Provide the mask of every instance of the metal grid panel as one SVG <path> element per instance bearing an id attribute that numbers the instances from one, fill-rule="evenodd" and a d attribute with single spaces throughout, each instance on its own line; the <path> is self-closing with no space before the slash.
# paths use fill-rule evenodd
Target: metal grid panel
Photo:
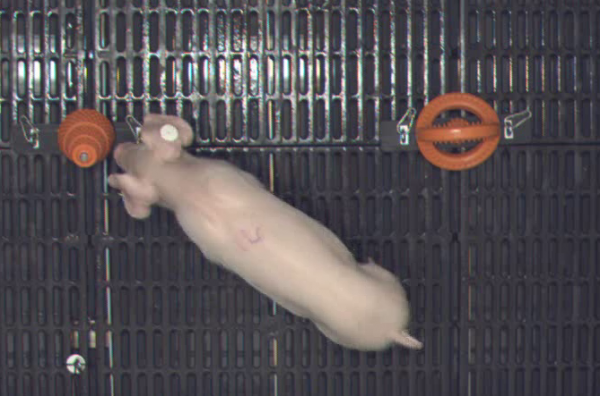
<path id="1" fill-rule="evenodd" d="M 45 350 L 60 350 L 60 360 L 75 349 L 66 342 L 44 340 L 53 328 L 66 338 L 71 328 L 94 337 L 79 336 L 90 367 L 77 388 L 85 394 L 205 393 L 270 394 L 399 394 L 407 388 L 410 393 L 486 394 L 504 389 L 516 393 L 598 393 L 598 307 L 593 288 L 598 285 L 596 211 L 596 153 L 590 149 L 523 148 L 499 151 L 486 165 L 462 175 L 437 171 L 415 154 L 383 154 L 371 148 L 343 149 L 342 144 L 368 145 L 377 142 L 379 120 L 399 118 L 410 104 L 420 109 L 428 98 L 460 87 L 495 102 L 502 115 L 532 103 L 536 136 L 541 139 L 592 140 L 596 100 L 594 52 L 598 44 L 592 28 L 599 12 L 589 1 L 542 2 L 462 1 L 460 8 L 452 1 L 290 1 L 98 0 L 84 9 L 78 0 L 2 3 L 1 67 L 2 146 L 10 145 L 7 124 L 25 113 L 37 122 L 56 121 L 71 109 L 90 102 L 117 121 L 150 110 L 181 114 L 198 128 L 198 143 L 244 145 L 336 144 L 337 148 L 220 152 L 261 177 L 277 194 L 332 227 L 361 259 L 370 254 L 404 278 L 414 311 L 416 331 L 428 348 L 416 354 L 398 350 L 377 354 L 358 354 L 329 344 L 310 325 L 285 313 L 235 278 L 207 263 L 182 234 L 171 215 L 158 209 L 146 223 L 129 220 L 115 194 L 106 190 L 106 169 L 94 169 L 92 180 L 57 157 L 22 156 L 2 151 L 2 265 L 0 302 L 9 321 L 0 326 L 2 362 L 1 390 L 9 394 L 62 393 L 74 384 L 58 363 L 45 373 Z M 34 287 L 59 293 L 77 289 L 86 300 L 74 305 L 71 325 L 33 325 L 29 314 L 18 316 L 18 309 L 32 304 Z M 49 268 L 65 267 L 52 280 L 34 257 L 60 244 Z M 63 169 L 59 190 L 52 190 L 56 165 Z M 49 38 L 40 51 L 38 27 L 43 25 Z M 27 330 L 33 327 L 43 336 L 31 344 Z M 566 266 L 560 255 L 574 255 L 577 266 Z M 54 37 L 60 37 L 60 51 L 53 52 Z M 83 276 L 75 261 L 86 262 Z"/>
<path id="2" fill-rule="evenodd" d="M 102 266 L 103 279 L 99 283 L 102 288 L 102 295 L 109 308 L 102 316 L 106 331 L 98 347 L 106 352 L 100 377 L 106 380 L 99 385 L 98 394 L 104 394 L 112 388 L 116 394 L 164 394 L 168 391 L 178 394 L 212 394 L 217 391 L 226 394 L 240 394 L 251 391 L 257 394 L 273 394 L 273 373 L 272 342 L 268 330 L 274 319 L 269 313 L 270 304 L 266 299 L 214 265 L 205 261 L 194 245 L 188 242 L 170 242 L 141 240 L 135 243 L 118 240 L 105 244 Z"/>
<path id="3" fill-rule="evenodd" d="M 94 347 L 89 338 L 87 316 L 86 274 L 81 270 L 86 259 L 86 246 L 43 240 L 2 240 L 1 245 L 3 253 L 0 284 L 2 309 L 2 324 L 0 328 L 0 350 L 2 354 L 0 381 L 0 390 L 3 394 L 20 395 L 49 394 L 58 395 L 72 392 L 74 387 L 85 392 L 87 388 L 87 373 L 79 377 L 71 376 L 66 368 L 67 358 L 72 354 L 82 354 L 88 359 L 94 355 L 89 353 Z"/>
<path id="4" fill-rule="evenodd" d="M 437 94 L 446 88 L 445 66 L 447 57 L 440 43 L 446 40 L 444 3 L 439 1 L 417 5 L 410 2 L 371 1 L 295 2 L 202 2 L 185 1 L 115 2 L 96 0 L 97 91 L 101 110 L 121 121 L 129 113 L 140 117 L 148 110 L 180 115 L 197 127 L 199 144 L 266 145 L 353 143 L 377 143 L 380 121 L 400 117 L 411 103 L 421 107 L 428 93 Z"/>
<path id="5" fill-rule="evenodd" d="M 589 148 L 533 147 L 502 149 L 479 168 L 464 173 L 461 181 L 463 201 L 463 273 L 468 284 L 461 304 L 469 311 L 462 318 L 462 343 L 469 348 L 468 359 L 461 373 L 461 392 L 474 394 L 507 393 L 518 395 L 537 394 L 597 394 L 600 390 L 597 347 L 600 335 L 597 295 L 598 276 L 597 259 L 597 179 L 593 174 L 598 162 L 597 151 Z M 565 0 L 549 2 L 463 1 L 463 63 L 463 88 L 487 98 L 502 115 L 530 106 L 533 114 L 533 137 L 544 142 L 585 142 L 595 139 L 597 96 L 595 54 L 599 42 L 593 28 L 600 9 L 594 2 Z"/>
<path id="6" fill-rule="evenodd" d="M 72 392 L 74 387 L 85 392 L 87 388 L 87 375 L 72 378 L 66 368 L 66 358 L 72 354 L 79 353 L 92 359 L 94 347 L 94 333 L 90 333 L 89 306 L 93 304 L 95 281 L 89 278 L 90 253 L 84 227 L 86 216 L 84 210 L 82 189 L 83 173 L 60 156 L 18 155 L 4 149 L 0 154 L 0 296 L 0 394 L 26 395 L 45 394 L 59 395 Z"/>
<path id="7" fill-rule="evenodd" d="M 533 139 L 548 141 L 560 140 L 585 142 L 599 138 L 594 126 L 598 124 L 598 89 L 597 76 L 600 71 L 596 56 L 600 43 L 600 33 L 593 27 L 598 24 L 600 16 L 600 4 L 585 0 L 527 1 L 490 1 L 464 0 L 463 5 L 464 15 L 463 90 L 475 93 L 494 103 L 500 115 L 506 115 L 530 107 L 533 115 Z"/>
<path id="8" fill-rule="evenodd" d="M 83 192 L 83 173 L 60 155 L 45 156 L 40 154 L 36 155 L 19 155 L 3 149 L 0 153 L 0 170 L 2 190 L 2 208 L 0 213 L 1 237 L 5 239 L 58 238 L 62 240 L 83 243 L 87 242 L 85 235 L 85 220 L 91 216 L 84 211 Z"/>
<path id="9" fill-rule="evenodd" d="M 463 179 L 463 209 L 465 213 L 463 255 L 463 273 L 468 284 L 462 303 L 469 310 L 463 317 L 464 338 L 469 344 L 468 362 L 462 375 L 462 390 L 478 394 L 502 393 L 518 395 L 541 394 L 571 394 L 594 395 L 599 392 L 600 357 L 597 347 L 600 338 L 600 304 L 597 293 L 600 284 L 598 210 L 598 168 L 600 164 L 597 149 L 549 148 L 503 149 L 481 167 L 468 172 Z"/>
<path id="10" fill-rule="evenodd" d="M 86 89 L 86 69 L 82 11 L 80 0 L 18 1 L 5 0 L 0 8 L 1 33 L 0 48 L 0 147 L 10 146 L 10 126 L 24 114 L 35 123 L 58 123 L 68 111 L 81 107 Z"/>

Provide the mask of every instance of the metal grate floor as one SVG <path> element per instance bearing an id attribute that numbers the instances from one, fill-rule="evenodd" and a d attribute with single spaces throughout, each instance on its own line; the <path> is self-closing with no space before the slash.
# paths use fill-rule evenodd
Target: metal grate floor
<path id="1" fill-rule="evenodd" d="M 600 157 L 598 143 L 600 4 L 587 0 L 424 0 L 402 1 L 348 0 L 317 1 L 163 0 L 0 0 L 0 395 L 432 395 L 600 395 Z M 425 349 L 415 353 L 397 348 L 380 353 L 356 353 L 327 342 L 310 324 L 291 316 L 233 276 L 208 263 L 177 226 L 172 215 L 159 209 L 144 223 L 127 217 L 118 196 L 106 186 L 106 174 L 117 169 L 112 161 L 88 171 L 78 169 L 61 156 L 45 152 L 21 153 L 13 148 L 15 120 L 26 114 L 34 123 L 58 123 L 68 112 L 84 106 L 97 108 L 117 122 L 152 111 L 179 114 L 195 125 L 198 154 L 224 157 L 255 174 L 280 197 L 325 223 L 345 241 L 358 258 L 373 257 L 402 278 L 412 302 L 414 333 L 425 342 Z M 533 115 L 533 144 L 502 147 L 481 167 L 461 173 L 437 170 L 416 153 L 380 152 L 380 121 L 399 120 L 409 106 L 420 110 L 428 100 L 449 91 L 472 92 L 491 102 L 502 116 L 529 106 Z M 74 353 L 83 356 L 87 366 L 79 375 L 70 374 L 65 360 Z"/>

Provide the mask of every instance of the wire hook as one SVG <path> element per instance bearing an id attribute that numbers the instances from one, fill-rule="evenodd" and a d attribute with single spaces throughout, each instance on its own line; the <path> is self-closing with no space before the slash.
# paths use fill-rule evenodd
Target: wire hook
<path id="1" fill-rule="evenodd" d="M 400 136 L 400 145 L 409 145 L 410 141 L 409 137 L 415 118 L 417 112 L 415 108 L 411 107 L 405 112 L 399 123 L 397 129 Z"/>
<path id="2" fill-rule="evenodd" d="M 34 149 L 39 149 L 40 145 L 39 140 L 39 129 L 34 126 L 30 119 L 26 115 L 22 115 L 19 119 L 20 128 L 26 141 L 32 145 Z"/>
<path id="3" fill-rule="evenodd" d="M 526 110 L 507 116 L 504 121 L 505 126 L 504 129 L 504 135 L 506 139 L 514 139 L 514 129 L 518 128 L 532 117 L 532 114 L 528 106 Z M 524 117 L 515 123 L 514 119 L 519 119 L 520 117 Z"/>
<path id="4" fill-rule="evenodd" d="M 130 115 L 129 114 L 126 118 L 126 122 L 135 138 L 137 144 L 141 143 L 141 132 L 142 124 L 134 117 Z"/>

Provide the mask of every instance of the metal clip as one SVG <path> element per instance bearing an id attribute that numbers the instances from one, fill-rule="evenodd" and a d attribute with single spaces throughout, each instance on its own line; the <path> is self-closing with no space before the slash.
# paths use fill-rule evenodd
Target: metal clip
<path id="1" fill-rule="evenodd" d="M 412 128 L 416 114 L 416 109 L 411 107 L 406 112 L 398 124 L 397 130 L 400 136 L 399 140 L 401 145 L 405 145 L 405 146 L 410 144 L 410 132 Z"/>
<path id="2" fill-rule="evenodd" d="M 526 110 L 507 116 L 504 121 L 504 135 L 505 139 L 514 139 L 514 129 L 518 128 L 532 117 L 532 113 L 528 107 Z M 515 123 L 515 119 L 519 119 L 520 117 L 524 117 L 521 119 Z"/>
<path id="3" fill-rule="evenodd" d="M 130 115 L 128 115 L 125 120 L 135 138 L 137 144 L 141 143 L 141 132 L 142 124 L 134 117 Z"/>
<path id="4" fill-rule="evenodd" d="M 24 137 L 27 142 L 31 144 L 34 149 L 39 149 L 40 145 L 39 140 L 39 129 L 33 125 L 33 124 L 27 116 L 24 115 L 19 118 L 19 123 Z"/>

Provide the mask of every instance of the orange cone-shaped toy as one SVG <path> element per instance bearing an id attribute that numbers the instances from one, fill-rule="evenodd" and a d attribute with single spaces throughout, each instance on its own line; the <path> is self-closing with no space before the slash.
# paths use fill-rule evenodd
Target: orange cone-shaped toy
<path id="1" fill-rule="evenodd" d="M 88 168 L 105 159 L 111 150 L 115 140 L 115 131 L 110 121 L 103 115 L 96 110 L 88 109 L 80 109 L 69 114 L 61 123 L 58 130 L 58 142 L 60 150 L 72 161 L 79 167 Z"/>

